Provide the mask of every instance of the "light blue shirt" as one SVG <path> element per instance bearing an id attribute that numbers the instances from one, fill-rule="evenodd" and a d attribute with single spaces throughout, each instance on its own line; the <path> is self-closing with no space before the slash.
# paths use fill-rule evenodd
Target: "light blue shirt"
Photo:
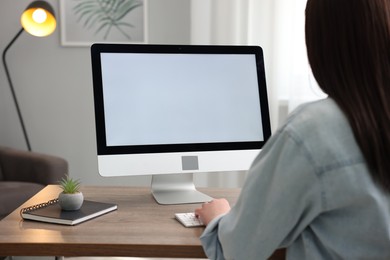
<path id="1" fill-rule="evenodd" d="M 208 257 L 212 259 L 267 259 L 277 248 L 287 248 L 287 259 L 390 259 L 390 195 L 382 190 L 371 178 L 364 159 L 345 116 L 332 99 L 326 99 L 299 107 L 289 118 L 284 126 L 268 141 L 259 155 L 254 161 L 238 200 L 229 213 L 214 220 L 209 224 L 201 237 L 202 244 Z"/>

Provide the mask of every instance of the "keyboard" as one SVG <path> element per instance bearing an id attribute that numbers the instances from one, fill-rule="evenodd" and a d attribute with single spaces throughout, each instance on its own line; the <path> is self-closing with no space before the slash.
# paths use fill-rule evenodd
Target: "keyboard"
<path id="1" fill-rule="evenodd" d="M 189 212 L 191 213 L 177 213 L 176 212 L 175 217 L 183 226 L 188 227 L 196 227 L 205 226 L 201 221 L 201 220 L 197 218 L 193 212 Z"/>

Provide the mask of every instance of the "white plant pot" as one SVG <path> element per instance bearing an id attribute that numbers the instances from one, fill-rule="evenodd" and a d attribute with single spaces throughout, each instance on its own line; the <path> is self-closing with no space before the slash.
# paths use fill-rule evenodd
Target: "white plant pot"
<path id="1" fill-rule="evenodd" d="M 72 211 L 79 210 L 81 207 L 83 203 L 84 199 L 82 192 L 71 194 L 61 192 L 58 197 L 60 208 L 61 206 L 62 210 L 68 211 Z"/>

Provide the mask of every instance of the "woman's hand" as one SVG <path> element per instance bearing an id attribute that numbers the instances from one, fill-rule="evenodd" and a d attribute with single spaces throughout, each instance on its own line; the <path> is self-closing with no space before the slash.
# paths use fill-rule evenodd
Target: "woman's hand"
<path id="1" fill-rule="evenodd" d="M 201 208 L 199 208 L 195 209 L 195 215 L 206 225 L 207 225 L 216 217 L 222 214 L 229 212 L 231 207 L 226 199 L 216 199 L 210 202 L 204 203 L 203 203 Z"/>

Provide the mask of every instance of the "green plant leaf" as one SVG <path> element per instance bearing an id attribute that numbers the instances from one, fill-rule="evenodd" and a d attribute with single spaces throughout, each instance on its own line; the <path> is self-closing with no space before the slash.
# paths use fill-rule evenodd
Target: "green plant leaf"
<path id="1" fill-rule="evenodd" d="M 67 174 L 59 183 L 64 193 L 71 194 L 78 193 L 80 190 L 80 184 L 81 186 L 80 180 L 77 180 L 73 179 Z"/>
<path id="2" fill-rule="evenodd" d="M 77 17 L 77 22 L 81 22 L 84 28 L 89 30 L 93 28 L 97 28 L 94 33 L 97 34 L 104 30 L 106 30 L 104 34 L 104 39 L 106 39 L 113 28 L 115 28 L 122 34 L 129 39 L 131 38 L 125 29 L 135 27 L 127 22 L 121 21 L 132 11 L 137 8 L 144 4 L 139 0 L 73 0 L 79 2 L 78 4 L 74 6 L 72 10 Z"/>

